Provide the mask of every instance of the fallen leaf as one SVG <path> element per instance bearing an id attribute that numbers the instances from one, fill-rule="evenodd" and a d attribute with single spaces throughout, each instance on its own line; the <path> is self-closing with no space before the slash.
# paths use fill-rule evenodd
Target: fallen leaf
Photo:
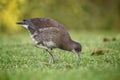
<path id="1" fill-rule="evenodd" d="M 103 38 L 103 42 L 107 42 L 111 40 L 107 38 Z"/>
<path id="2" fill-rule="evenodd" d="M 110 51 L 110 49 L 105 49 L 107 50 L 97 50 L 91 53 L 93 54 L 90 55 L 104 55 L 102 54 L 106 53 Z"/>

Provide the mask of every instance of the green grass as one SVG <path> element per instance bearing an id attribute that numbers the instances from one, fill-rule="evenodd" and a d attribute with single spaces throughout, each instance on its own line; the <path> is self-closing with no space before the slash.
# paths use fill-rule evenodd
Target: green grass
<path id="1" fill-rule="evenodd" d="M 107 32 L 109 33 L 103 32 L 72 32 L 70 33 L 73 39 L 80 42 L 82 44 L 83 48 L 83 49 L 81 53 L 81 60 L 78 60 L 75 54 L 72 53 L 67 51 L 63 51 L 58 49 L 54 49 L 54 51 L 58 59 L 55 63 L 51 64 L 47 64 L 48 61 L 50 57 L 44 50 L 34 47 L 33 43 L 28 33 L 12 35 L 5 35 L 1 34 L 0 37 L 0 80 L 119 80 L 120 72 L 120 33 L 113 33 Z M 91 56 L 91 53 L 95 50 L 100 50 L 98 49 L 106 50 L 104 49 L 108 49 L 110 50 L 109 52 L 105 52 L 105 54 L 103 55 L 95 56 L 97 55 Z M 102 40 L 105 37 L 112 39 L 114 36 L 117 40 L 116 41 L 112 41 L 104 43 Z"/>

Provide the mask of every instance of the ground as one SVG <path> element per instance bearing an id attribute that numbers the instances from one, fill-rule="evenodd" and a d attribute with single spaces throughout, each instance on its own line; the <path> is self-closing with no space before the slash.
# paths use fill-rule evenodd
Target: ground
<path id="1" fill-rule="evenodd" d="M 120 74 L 120 33 L 114 32 L 78 32 L 70 31 L 70 34 L 73 40 L 80 42 L 83 48 L 81 54 L 81 59 L 78 59 L 76 55 L 74 53 L 57 49 L 54 49 L 55 54 L 57 58 L 56 62 L 52 64 L 48 64 L 49 59 L 50 55 L 43 50 L 35 47 L 32 41 L 27 32 L 26 33 L 11 35 L 0 34 L 0 80 L 119 80 Z M 102 55 L 91 55 L 94 51 L 98 51 L 96 50 L 102 50 L 104 51 Z M 111 39 L 105 42 L 102 39 L 106 38 Z M 112 38 L 114 38 L 117 40 L 112 40 Z"/>

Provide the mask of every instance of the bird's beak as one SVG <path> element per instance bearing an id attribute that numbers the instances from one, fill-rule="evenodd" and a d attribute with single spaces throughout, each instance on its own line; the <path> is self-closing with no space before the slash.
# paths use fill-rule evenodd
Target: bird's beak
<path id="1" fill-rule="evenodd" d="M 77 54 L 78 59 L 80 59 L 80 52 L 76 52 L 75 50 L 72 50 L 72 52 Z"/>
<path id="2" fill-rule="evenodd" d="M 78 59 L 80 59 L 80 52 L 77 52 Z"/>

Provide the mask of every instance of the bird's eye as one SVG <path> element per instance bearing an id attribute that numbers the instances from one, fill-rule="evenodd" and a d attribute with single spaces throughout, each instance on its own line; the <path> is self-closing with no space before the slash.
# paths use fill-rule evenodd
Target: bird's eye
<path id="1" fill-rule="evenodd" d="M 78 52 L 80 51 L 77 47 L 77 49 L 74 50 Z"/>

